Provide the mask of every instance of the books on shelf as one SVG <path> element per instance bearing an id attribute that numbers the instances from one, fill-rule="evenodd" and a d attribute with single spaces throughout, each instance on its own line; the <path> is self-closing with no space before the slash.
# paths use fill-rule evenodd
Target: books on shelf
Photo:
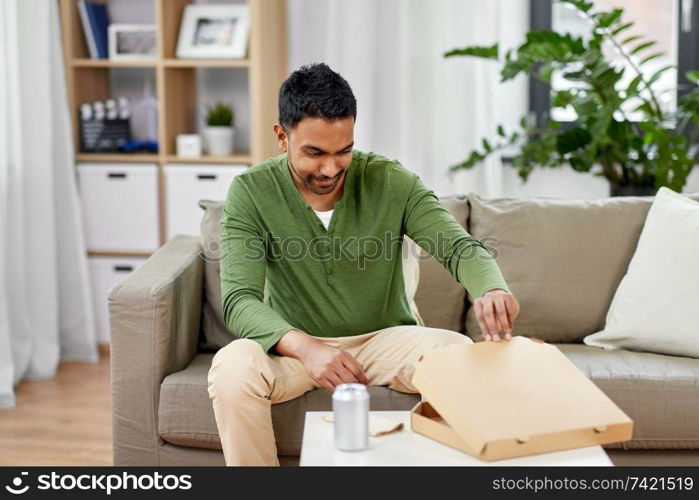
<path id="1" fill-rule="evenodd" d="M 104 59 L 108 58 L 108 27 L 110 23 L 109 15 L 105 4 L 84 1 L 80 0 L 78 3 L 78 8 L 88 48 L 90 53 L 90 57 L 94 59 Z"/>

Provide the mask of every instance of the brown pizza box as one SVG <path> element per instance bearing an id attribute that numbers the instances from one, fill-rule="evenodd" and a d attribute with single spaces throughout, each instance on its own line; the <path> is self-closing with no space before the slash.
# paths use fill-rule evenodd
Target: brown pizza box
<path id="1" fill-rule="evenodd" d="M 411 410 L 411 426 L 414 431 L 487 461 L 625 441 L 632 438 L 633 421 L 590 380 L 555 346 L 536 339 L 516 336 L 507 341 L 451 345 L 426 352 L 417 363 L 412 381 L 422 394 L 422 401 Z"/>

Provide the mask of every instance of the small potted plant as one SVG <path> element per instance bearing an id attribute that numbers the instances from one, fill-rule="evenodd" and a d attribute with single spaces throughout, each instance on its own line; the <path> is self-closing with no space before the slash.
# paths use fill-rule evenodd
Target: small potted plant
<path id="1" fill-rule="evenodd" d="M 216 156 L 224 156 L 233 154 L 234 134 L 233 122 L 234 116 L 233 110 L 231 106 L 223 103 L 217 103 L 216 105 L 207 107 L 206 120 L 207 125 L 204 131 L 205 143 L 208 154 Z"/>

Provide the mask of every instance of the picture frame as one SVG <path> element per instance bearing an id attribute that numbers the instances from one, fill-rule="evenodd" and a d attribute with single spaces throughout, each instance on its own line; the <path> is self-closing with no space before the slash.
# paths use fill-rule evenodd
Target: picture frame
<path id="1" fill-rule="evenodd" d="M 108 49 L 109 59 L 118 61 L 149 60 L 155 59 L 157 54 L 156 29 L 155 25 L 149 24 L 127 24 L 113 23 L 108 26 Z"/>
<path id="2" fill-rule="evenodd" d="M 246 57 L 250 27 L 250 13 L 248 5 L 228 5 L 190 4 L 185 7 L 179 32 L 176 53 L 176 58 L 235 59 L 242 59 Z"/>

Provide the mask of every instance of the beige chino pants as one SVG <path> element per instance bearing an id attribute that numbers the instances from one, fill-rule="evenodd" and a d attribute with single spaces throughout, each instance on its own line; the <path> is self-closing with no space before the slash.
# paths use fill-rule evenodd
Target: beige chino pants
<path id="1" fill-rule="evenodd" d="M 226 465 L 279 465 L 271 414 L 271 405 L 297 398 L 306 392 L 320 387 L 307 373 L 302 363 L 294 358 L 267 354 L 258 342 L 247 339 L 236 339 L 215 353 L 208 375 L 208 390 L 213 407 L 225 459 Z M 330 338 L 314 337 L 325 343 L 348 351 L 362 365 L 370 385 L 385 386 L 404 393 L 419 393 L 411 381 L 416 361 L 425 352 L 440 346 L 473 343 L 470 338 L 460 333 L 448 330 L 403 324 L 356 336 Z"/>

